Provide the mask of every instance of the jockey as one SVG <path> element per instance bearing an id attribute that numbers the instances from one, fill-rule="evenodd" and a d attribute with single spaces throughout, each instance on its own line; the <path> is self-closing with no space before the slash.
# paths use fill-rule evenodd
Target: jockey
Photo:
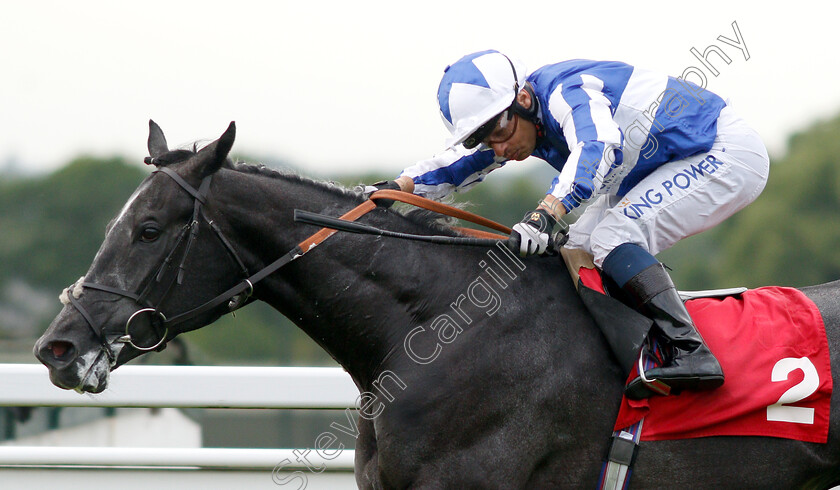
<path id="1" fill-rule="evenodd" d="M 766 184 L 770 161 L 760 137 L 718 96 L 694 84 L 618 62 L 573 60 L 545 66 L 528 75 L 520 63 L 491 49 L 468 55 L 446 68 L 438 90 L 439 111 L 452 136 L 445 151 L 406 168 L 396 180 L 373 185 L 379 188 L 398 188 L 434 199 L 471 188 L 493 170 L 534 155 L 559 171 L 537 208 L 514 226 L 509 245 L 522 256 L 545 253 L 554 227 L 567 214 L 587 202 L 582 215 L 568 230 L 566 247 L 583 249 L 593 255 L 595 266 L 634 301 L 636 307 L 655 322 L 657 337 L 670 353 L 661 368 L 651 369 L 645 375 L 669 385 L 674 392 L 682 389 L 707 390 L 723 385 L 723 371 L 697 331 L 665 267 L 654 256 L 681 239 L 713 227 L 755 200 Z M 641 399 L 655 393 L 638 377 L 625 388 L 628 396 Z"/>

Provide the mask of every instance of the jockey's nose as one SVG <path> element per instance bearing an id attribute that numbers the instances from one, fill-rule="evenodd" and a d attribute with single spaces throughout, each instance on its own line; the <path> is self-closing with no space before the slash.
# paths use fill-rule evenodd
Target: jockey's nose
<path id="1" fill-rule="evenodd" d="M 490 143 L 490 146 L 497 157 L 505 157 L 505 150 L 507 147 L 507 142 L 503 142 L 499 143 Z"/>

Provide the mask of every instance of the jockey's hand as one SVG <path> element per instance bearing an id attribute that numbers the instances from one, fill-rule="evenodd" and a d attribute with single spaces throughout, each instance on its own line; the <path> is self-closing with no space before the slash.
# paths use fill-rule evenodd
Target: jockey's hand
<path id="1" fill-rule="evenodd" d="M 551 236 L 553 229 L 556 224 L 556 220 L 545 209 L 538 209 L 525 215 L 522 221 L 513 226 L 510 237 L 507 242 L 508 247 L 515 253 L 517 253 L 523 258 L 529 255 L 536 254 L 540 255 L 548 251 L 550 247 Z"/>
<path id="2" fill-rule="evenodd" d="M 365 198 L 369 198 L 374 192 L 381 190 L 401 190 L 401 186 L 394 180 L 388 181 L 381 181 L 373 184 L 360 186 L 361 188 L 361 192 Z M 376 202 L 377 206 L 388 208 L 395 202 L 389 199 L 377 199 Z"/>
<path id="3" fill-rule="evenodd" d="M 360 186 L 363 194 L 368 197 L 373 193 L 380 190 L 401 190 L 400 186 L 397 182 L 393 180 L 387 181 L 382 181 L 372 184 Z"/>

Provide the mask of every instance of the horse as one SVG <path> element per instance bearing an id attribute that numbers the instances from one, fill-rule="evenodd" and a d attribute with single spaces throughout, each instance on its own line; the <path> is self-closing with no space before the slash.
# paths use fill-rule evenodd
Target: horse
<path id="1" fill-rule="evenodd" d="M 146 162 L 155 165 L 107 228 L 105 239 L 85 276 L 64 293 L 66 304 L 34 347 L 35 356 L 49 368 L 50 381 L 62 388 L 97 394 L 106 388 L 111 370 L 150 350 L 160 350 L 176 335 L 205 326 L 243 304 L 262 300 L 293 321 L 348 372 L 360 391 L 354 475 L 360 489 L 422 488 L 572 488 L 596 485 L 626 378 L 578 294 L 562 261 L 547 256 L 519 259 L 494 246 L 445 245 L 340 232 L 302 251 L 298 246 L 319 229 L 294 222 L 294 209 L 335 216 L 364 202 L 366 196 L 340 186 L 229 159 L 235 136 L 233 122 L 220 138 L 199 150 L 169 150 L 161 128 L 151 121 Z M 840 483 L 840 400 L 833 396 L 828 443 L 818 444 L 771 437 L 715 437 L 643 443 L 636 459 L 632 484 L 639 488 L 763 488 L 824 487 Z M 372 226 L 415 235 L 460 236 L 459 232 L 425 214 L 378 206 L 359 220 Z M 830 344 L 833 376 L 840 374 L 840 281 L 801 289 L 821 310 Z M 256 283 L 254 271 L 265 271 Z"/>

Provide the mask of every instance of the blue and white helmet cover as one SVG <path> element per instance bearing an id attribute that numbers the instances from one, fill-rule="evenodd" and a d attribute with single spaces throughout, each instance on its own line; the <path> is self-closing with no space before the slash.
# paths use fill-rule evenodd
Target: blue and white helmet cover
<path id="1" fill-rule="evenodd" d="M 526 77 L 525 67 L 518 60 L 512 59 L 495 50 L 488 50 L 466 55 L 446 68 L 438 90 L 438 102 L 442 119 L 452 136 L 446 143 L 449 148 L 461 143 L 482 125 L 509 107 L 513 102 L 517 92 L 523 87 Z"/>

